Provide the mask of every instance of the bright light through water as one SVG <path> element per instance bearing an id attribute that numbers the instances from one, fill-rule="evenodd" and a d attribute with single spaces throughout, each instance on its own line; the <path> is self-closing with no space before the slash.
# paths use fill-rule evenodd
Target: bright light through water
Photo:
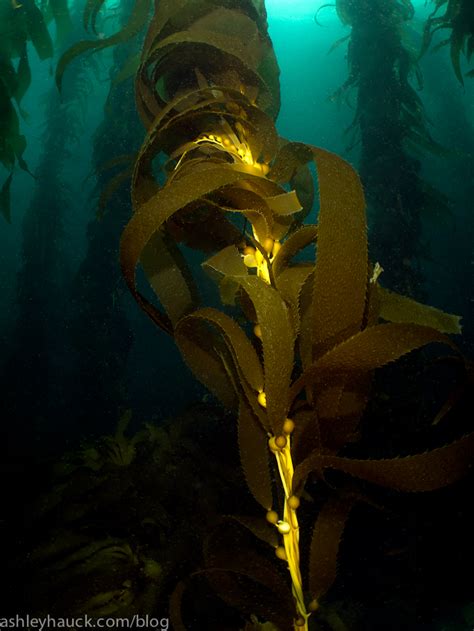
<path id="1" fill-rule="evenodd" d="M 270 19 L 309 19 L 313 20 L 316 13 L 321 6 L 326 5 L 326 7 L 321 13 L 321 18 L 337 19 L 334 7 L 328 7 L 327 5 L 335 4 L 335 0 L 265 0 L 268 15 Z M 426 12 L 426 0 L 412 0 L 413 5 L 417 11 Z M 430 1 L 427 6 L 431 11 L 434 6 L 434 2 Z"/>

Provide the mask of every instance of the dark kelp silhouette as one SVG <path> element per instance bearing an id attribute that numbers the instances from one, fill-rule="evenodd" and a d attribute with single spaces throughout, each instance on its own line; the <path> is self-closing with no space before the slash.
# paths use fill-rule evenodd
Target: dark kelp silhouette
<path id="1" fill-rule="evenodd" d="M 421 90 L 423 79 L 417 63 L 418 49 L 407 43 L 407 33 L 415 12 L 411 3 L 394 0 L 337 0 L 335 7 L 342 23 L 350 27 L 347 54 L 349 75 L 347 79 L 331 98 L 336 101 L 347 97 L 353 89 L 356 94 L 355 116 L 346 132 L 351 135 L 349 150 L 357 144 L 361 145 L 360 172 L 368 205 L 372 238 L 372 255 L 378 259 L 383 253 L 387 279 L 395 290 L 420 298 L 423 279 L 421 264 L 426 254 L 422 241 L 422 216 L 441 217 L 450 211 L 448 200 L 422 177 L 419 155 L 429 152 L 445 156 L 447 152 L 432 136 L 421 97 L 413 83 Z M 376 52 L 383 49 L 383 55 Z"/>
<path id="2" fill-rule="evenodd" d="M 0 211 L 9 223 L 11 218 L 10 192 L 13 170 L 16 164 L 24 170 L 29 171 L 23 156 L 26 146 L 25 136 L 20 132 L 20 122 L 17 108 L 21 113 L 21 101 L 31 84 L 31 71 L 29 63 L 27 45 L 30 40 L 40 60 L 52 58 L 54 50 L 53 42 L 47 27 L 48 17 L 55 20 L 57 41 L 62 43 L 72 27 L 66 0 L 46 0 L 39 8 L 33 0 L 26 0 L 19 2 L 13 0 L 3 2 L 0 8 L 0 163 L 11 172 L 3 184 L 0 193 Z"/>
<path id="3" fill-rule="evenodd" d="M 358 427 L 369 397 L 373 371 L 429 343 L 455 346 L 447 334 L 460 332 L 459 319 L 382 288 L 378 281 L 382 268 L 368 261 L 364 194 L 357 174 L 347 162 L 324 149 L 279 139 L 273 124 L 279 109 L 278 68 L 267 32 L 264 4 L 258 1 L 161 0 L 157 5 L 147 34 L 136 79 L 136 102 L 147 136 L 136 161 L 132 181 L 133 215 L 121 239 L 121 267 L 131 292 L 153 321 L 174 338 L 195 376 L 226 406 L 238 409 L 238 434 L 241 462 L 250 491 L 265 512 L 267 523 L 243 516 L 228 517 L 208 535 L 204 550 L 205 566 L 194 575 L 204 575 L 223 599 L 246 615 L 266 620 L 265 629 L 308 629 L 308 619 L 336 577 L 339 544 L 348 515 L 363 494 L 344 484 L 334 490 L 317 515 L 309 548 L 308 576 L 303 576 L 298 518 L 299 499 L 309 474 L 323 480 L 333 470 L 359 480 L 405 492 L 434 490 L 458 480 L 471 467 L 474 433 L 430 451 L 398 458 L 356 459 L 341 454 L 343 446 L 358 441 Z M 218 282 L 224 309 L 205 306 L 179 243 L 209 255 L 203 267 Z M 319 193 L 318 225 L 302 225 L 312 205 L 311 164 L 316 168 Z M 187 584 L 179 583 L 171 599 L 172 626 L 182 629 L 181 603 Z M 160 304 L 137 286 L 137 268 L 141 265 Z M 290 577 L 265 553 L 270 545 L 287 564 Z M 246 324 L 241 325 L 228 313 L 240 307 Z M 255 618 L 246 628 L 261 628 Z M 313 256 L 302 256 L 311 247 Z"/>
<path id="4" fill-rule="evenodd" d="M 459 82 L 464 86 L 464 80 L 461 67 L 461 54 L 464 52 L 467 62 L 470 62 L 474 48 L 474 4 L 469 0 L 434 0 L 435 8 L 426 23 L 421 54 L 425 53 L 430 46 L 433 36 L 437 32 L 445 29 L 450 30 L 450 35 L 439 43 L 436 48 L 449 45 L 450 49 L 450 55 L 454 71 Z M 474 77 L 474 68 L 465 74 L 466 77 Z M 441 16 L 437 14 L 444 6 L 444 12 Z"/>

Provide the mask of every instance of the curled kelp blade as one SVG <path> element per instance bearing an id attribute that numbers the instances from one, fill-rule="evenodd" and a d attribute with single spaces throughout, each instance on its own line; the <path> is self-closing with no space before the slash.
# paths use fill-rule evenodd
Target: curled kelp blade
<path id="1" fill-rule="evenodd" d="M 238 429 L 238 437 L 240 460 L 247 484 L 256 501 L 267 511 L 271 509 L 273 503 L 272 490 L 272 482 L 269 459 L 268 438 L 260 423 L 245 400 L 241 399 L 239 406 Z"/>
<path id="2" fill-rule="evenodd" d="M 124 230 L 121 240 L 120 257 L 122 271 L 128 286 L 136 300 L 154 321 L 167 332 L 171 332 L 172 328 L 168 319 L 137 290 L 136 283 L 136 269 L 142 253 L 145 247 L 152 237 L 176 212 L 198 199 L 220 188 L 252 177 L 247 173 L 221 166 L 211 165 L 207 170 L 189 173 L 160 190 L 150 199 L 137 210 Z"/>
<path id="3" fill-rule="evenodd" d="M 309 591 L 312 599 L 318 600 L 329 590 L 337 576 L 339 551 L 347 520 L 356 502 L 354 497 L 330 497 L 322 507 L 316 519 L 312 533 L 309 557 Z"/>
<path id="4" fill-rule="evenodd" d="M 63 54 L 58 63 L 56 71 L 56 84 L 61 91 L 63 76 L 68 65 L 76 58 L 87 52 L 94 52 L 126 41 L 136 36 L 144 27 L 148 19 L 151 4 L 149 0 L 136 0 L 128 21 L 122 30 L 111 36 L 103 39 L 83 41 L 76 44 Z"/>
<path id="5" fill-rule="evenodd" d="M 474 432 L 450 444 L 416 455 L 385 459 L 354 459 L 314 453 L 296 467 L 294 479 L 294 490 L 301 488 L 310 472 L 315 471 L 321 474 L 328 468 L 340 471 L 374 484 L 406 492 L 418 492 L 435 490 L 453 483 L 466 475 L 473 466 Z"/>
<path id="6" fill-rule="evenodd" d="M 191 62 L 201 68 L 206 68 L 210 77 L 215 85 L 226 85 L 230 79 L 233 83 L 230 87 L 239 88 L 237 76 L 244 86 L 258 86 L 258 92 L 255 103 L 264 111 L 271 111 L 273 116 L 278 109 L 273 103 L 272 89 L 268 87 L 264 78 L 259 72 L 263 42 L 259 36 L 254 22 L 243 13 L 220 7 L 190 24 L 186 30 L 175 32 L 156 41 L 147 52 L 147 63 L 154 64 L 154 74 L 172 77 L 178 72 L 178 68 L 191 67 Z M 245 47 L 242 43 L 242 32 L 250 32 Z M 235 75 L 235 81 L 230 78 Z"/>
<path id="7" fill-rule="evenodd" d="M 284 242 L 282 246 L 274 258 L 272 266 L 273 272 L 276 279 L 281 272 L 290 265 L 291 259 L 301 251 L 312 243 L 317 241 L 317 226 L 309 225 L 300 228 L 289 236 Z"/>
<path id="8" fill-rule="evenodd" d="M 447 345 L 455 348 L 454 344 L 448 337 L 432 328 L 414 324 L 388 323 L 370 327 L 351 337 L 333 348 L 310 366 L 293 384 L 290 397 L 295 397 L 302 388 L 310 383 L 323 382 L 331 375 L 356 373 L 361 374 L 370 372 L 391 362 L 416 349 L 431 343 L 438 343 Z"/>
<path id="9" fill-rule="evenodd" d="M 263 389 L 264 379 L 264 375 L 261 363 L 253 346 L 245 333 L 239 325 L 229 316 L 213 308 L 202 308 L 187 317 L 187 321 L 192 320 L 202 320 L 215 329 L 223 339 L 237 365 L 242 376 L 253 389 L 256 392 Z"/>
<path id="10" fill-rule="evenodd" d="M 211 533 L 206 542 L 204 553 L 206 565 L 206 576 L 213 587 L 223 600 L 247 615 L 254 614 L 261 618 L 274 623 L 279 629 L 292 629 L 295 612 L 291 590 L 283 573 L 278 570 L 274 562 L 261 552 L 259 543 L 248 529 L 226 520 Z"/>

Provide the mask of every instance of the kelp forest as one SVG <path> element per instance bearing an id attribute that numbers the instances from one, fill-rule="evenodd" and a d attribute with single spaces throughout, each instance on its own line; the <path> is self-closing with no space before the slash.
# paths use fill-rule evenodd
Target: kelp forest
<path id="1" fill-rule="evenodd" d="M 301 0 L 0 0 L 0 134 L 2 453 L 1 553 L 5 580 L 0 625 L 17 628 L 119 626 L 196 631 L 470 631 L 474 628 L 473 569 L 474 359 L 474 5 L 471 0 Z"/>

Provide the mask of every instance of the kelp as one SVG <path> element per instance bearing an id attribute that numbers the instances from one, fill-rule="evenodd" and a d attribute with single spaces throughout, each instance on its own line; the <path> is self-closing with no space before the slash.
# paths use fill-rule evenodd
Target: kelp
<path id="1" fill-rule="evenodd" d="M 140 33 L 147 22 L 150 10 L 150 0 L 136 0 L 133 7 L 127 22 L 118 32 L 108 37 L 100 38 L 99 36 L 94 40 L 86 40 L 75 44 L 64 53 L 58 63 L 56 70 L 56 82 L 60 91 L 62 87 L 63 76 L 67 66 L 75 59 L 87 52 L 96 52 L 115 45 L 126 42 Z M 94 0 L 87 3 L 83 16 L 84 27 L 87 31 L 90 27 L 95 34 L 96 32 L 96 22 L 98 14 L 103 4 L 103 0 Z"/>
<path id="2" fill-rule="evenodd" d="M 461 64 L 461 55 L 464 54 L 466 61 L 470 64 L 474 47 L 474 6 L 470 0 L 434 0 L 435 8 L 427 20 L 425 26 L 420 56 L 426 53 L 430 46 L 435 32 L 449 30 L 449 36 L 441 41 L 436 48 L 449 45 L 452 65 L 456 76 L 460 83 L 464 86 L 464 79 Z M 474 69 L 464 73 L 466 77 L 474 77 Z M 437 15 L 443 7 L 445 12 L 441 15 Z"/>
<path id="3" fill-rule="evenodd" d="M 265 28 L 265 17 L 257 3 L 185 1 L 159 4 L 149 27 L 136 80 L 137 107 L 148 133 L 135 163 L 131 194 L 134 212 L 121 237 L 120 262 L 127 285 L 140 306 L 161 329 L 172 335 L 195 376 L 225 405 L 238 410 L 238 437 L 241 463 L 250 491 L 278 532 L 277 558 L 287 563 L 292 587 L 279 567 L 275 569 L 260 546 L 275 547 L 249 519 L 227 520 L 208 536 L 203 567 L 197 574 L 205 576 L 223 599 L 250 617 L 255 614 L 280 628 L 308 629 L 308 619 L 336 578 L 339 543 L 352 506 L 363 497 L 343 492 L 322 505 L 313 530 L 308 577 L 302 575 L 300 559 L 303 550 L 297 516 L 302 489 L 309 475 L 325 480 L 325 470 L 338 470 L 341 475 L 402 491 L 429 491 L 458 480 L 470 469 L 473 434 L 424 453 L 385 459 L 355 458 L 341 455 L 341 448 L 357 440 L 360 421 L 368 403 L 374 371 L 432 342 L 456 348 L 446 333 L 459 332 L 459 319 L 384 289 L 379 285 L 380 265 L 369 264 L 364 194 L 358 175 L 350 165 L 332 152 L 305 144 L 280 141 L 272 124 L 278 110 L 276 61 Z M 234 311 L 205 306 L 184 253 L 189 247 L 208 256 L 202 267 L 218 282 L 224 302 L 242 310 L 245 325 L 236 321 Z M 312 204 L 313 184 L 308 184 L 311 164 L 316 169 L 319 205 L 317 226 L 300 225 Z M 181 583 L 173 595 L 173 617 L 179 629 L 183 624 L 179 610 L 185 589 Z M 158 300 L 137 285 L 137 267 L 142 267 Z M 163 178 L 156 179 L 156 158 L 161 153 L 168 155 Z"/>
<path id="4" fill-rule="evenodd" d="M 32 0 L 22 2 L 3 2 L 0 8 L 0 163 L 11 172 L 2 187 L 1 211 L 9 219 L 11 174 L 16 165 L 28 172 L 28 168 L 23 156 L 26 146 L 26 138 L 20 131 L 20 121 L 19 114 L 25 115 L 21 108 L 21 102 L 31 83 L 31 72 L 28 55 L 28 41 L 32 44 L 40 60 L 52 58 L 54 50 L 53 42 L 47 27 L 47 16 L 50 11 L 56 21 L 58 39 L 63 38 L 70 30 L 70 21 L 67 5 L 61 0 L 50 0 L 42 2 L 40 7 Z"/>
<path id="5" fill-rule="evenodd" d="M 422 89 L 423 79 L 418 64 L 418 51 L 405 40 L 414 11 L 410 0 L 378 0 L 371 2 L 364 0 L 336 0 L 336 9 L 342 22 L 351 27 L 347 52 L 349 71 L 348 78 L 331 98 L 337 100 L 347 96 L 350 90 L 357 90 L 354 120 L 346 131 L 349 136 L 349 150 L 361 143 L 360 171 L 369 206 L 374 255 L 378 258 L 385 254 L 386 274 L 395 290 L 419 298 L 423 280 L 420 261 L 423 256 L 420 246 L 423 215 L 438 217 L 449 213 L 449 201 L 426 183 L 421 176 L 421 164 L 417 156 L 426 152 L 446 156 L 448 152 L 432 135 L 422 101 L 418 93 Z M 383 49 L 383 56 L 377 53 Z"/>

